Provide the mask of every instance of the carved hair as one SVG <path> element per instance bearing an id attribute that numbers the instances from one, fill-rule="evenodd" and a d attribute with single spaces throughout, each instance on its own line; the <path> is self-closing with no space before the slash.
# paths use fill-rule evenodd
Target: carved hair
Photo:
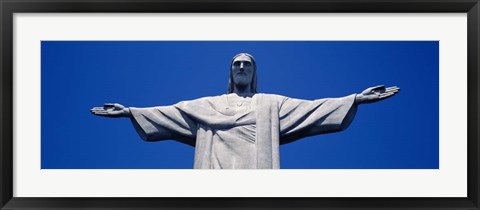
<path id="1" fill-rule="evenodd" d="M 257 68 L 256 69 L 256 64 L 255 60 L 253 56 L 247 53 L 242 53 L 235 55 L 232 59 L 232 61 L 230 65 L 230 72 L 228 88 L 228 94 L 233 93 L 234 87 L 233 77 L 232 70 L 233 64 L 235 59 L 240 56 L 247 56 L 251 59 L 254 71 L 253 70 L 252 80 L 250 84 L 252 93 L 257 93 L 257 76 L 256 72 Z"/>

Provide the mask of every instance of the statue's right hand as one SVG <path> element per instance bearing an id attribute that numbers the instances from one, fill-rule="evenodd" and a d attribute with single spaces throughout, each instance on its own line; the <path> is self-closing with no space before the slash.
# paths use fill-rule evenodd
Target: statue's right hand
<path id="1" fill-rule="evenodd" d="M 128 108 L 126 108 L 122 105 L 117 103 L 107 103 L 102 107 L 95 107 L 90 110 L 92 114 L 99 116 L 116 118 L 121 117 L 128 117 L 130 116 L 130 112 Z"/>

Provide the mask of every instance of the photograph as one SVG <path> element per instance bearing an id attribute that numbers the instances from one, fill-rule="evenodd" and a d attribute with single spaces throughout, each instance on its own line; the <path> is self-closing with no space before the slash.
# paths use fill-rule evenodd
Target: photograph
<path id="1" fill-rule="evenodd" d="M 47 169 L 439 169 L 439 41 L 41 41 L 41 169 Z"/>

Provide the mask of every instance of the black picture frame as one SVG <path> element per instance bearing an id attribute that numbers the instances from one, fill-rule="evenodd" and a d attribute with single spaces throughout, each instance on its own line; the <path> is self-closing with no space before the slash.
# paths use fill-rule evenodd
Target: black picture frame
<path id="1" fill-rule="evenodd" d="M 479 84 L 479 20 L 480 6 L 478 0 L 380 0 L 303 0 L 299 1 L 291 0 L 170 0 L 92 0 L 88 1 L 70 0 L 0 0 L 1 16 L 1 54 L 0 58 L 1 68 L 1 107 L 0 174 L 0 209 L 168 209 L 309 209 L 468 209 L 479 209 L 479 159 L 478 128 L 479 108 L 478 104 Z M 278 13 L 282 12 L 293 13 L 452 13 L 467 13 L 468 42 L 468 185 L 466 198 L 330 198 L 40 198 L 13 197 L 13 113 L 14 107 L 13 96 L 13 13 L 92 13 L 201 13 L 205 12 L 214 13 L 242 13 L 253 12 Z"/>

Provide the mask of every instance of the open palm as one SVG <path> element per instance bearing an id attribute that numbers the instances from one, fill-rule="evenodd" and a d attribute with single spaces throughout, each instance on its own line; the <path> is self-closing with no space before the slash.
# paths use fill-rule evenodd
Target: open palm
<path id="1" fill-rule="evenodd" d="M 117 117 L 125 117 L 129 116 L 129 112 L 128 111 L 123 105 L 116 103 L 107 103 L 102 107 L 95 107 L 90 110 L 92 114 L 99 116 L 116 118 Z"/>
<path id="2" fill-rule="evenodd" d="M 377 86 L 368 88 L 363 91 L 359 94 L 357 95 L 357 99 L 358 103 L 372 103 L 380 101 L 391 97 L 398 93 L 400 90 L 400 88 L 396 86 L 389 87 L 387 88 L 386 89 L 384 85 L 379 85 Z"/>

